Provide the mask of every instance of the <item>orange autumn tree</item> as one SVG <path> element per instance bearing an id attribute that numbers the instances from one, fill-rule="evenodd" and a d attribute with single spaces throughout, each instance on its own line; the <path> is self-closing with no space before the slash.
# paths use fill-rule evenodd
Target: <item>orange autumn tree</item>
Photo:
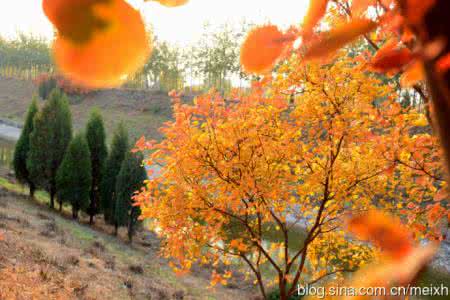
<path id="1" fill-rule="evenodd" d="M 385 86 L 387 102 L 382 99 L 376 100 L 377 110 L 381 109 L 383 113 L 373 113 L 372 118 L 376 118 L 377 125 L 372 129 L 384 135 L 377 147 L 391 167 L 385 172 L 388 176 L 386 189 L 378 196 L 384 207 L 393 213 L 405 216 L 404 220 L 413 228 L 417 238 L 427 238 L 433 240 L 442 240 L 445 233 L 448 210 L 447 184 L 445 180 L 445 174 L 441 164 L 438 138 L 433 133 L 425 112 L 420 112 L 413 106 L 404 107 L 400 104 L 401 94 L 395 92 L 394 86 L 390 87 Z M 302 100 L 313 86 L 317 89 L 317 97 L 329 97 L 332 92 L 327 90 L 326 81 L 336 81 L 332 84 L 337 87 L 342 86 L 337 82 L 349 78 L 355 79 L 355 83 L 364 81 L 367 76 L 378 77 L 374 74 L 366 73 L 362 75 L 357 73 L 364 73 L 365 69 L 363 65 L 355 65 L 355 59 L 342 59 L 343 51 L 337 54 L 338 60 L 329 60 L 332 65 L 325 68 L 331 72 L 316 76 L 321 64 L 305 65 L 301 57 L 294 56 L 280 64 L 271 86 L 274 92 L 288 96 L 291 101 L 297 98 Z M 314 104 L 302 102 L 305 110 Z M 353 88 L 364 93 L 357 84 Z M 346 66 L 346 72 L 342 72 L 342 66 Z"/>
<path id="2" fill-rule="evenodd" d="M 448 15 L 450 8 L 450 1 L 444 0 L 309 0 L 310 4 L 300 30 L 287 32 L 274 39 L 257 39 L 250 33 L 242 47 L 243 51 L 249 47 L 260 50 L 241 58 L 243 68 L 255 73 L 264 73 L 284 56 L 280 54 L 291 47 L 294 40 L 301 40 L 301 46 L 296 52 L 301 53 L 303 61 L 322 60 L 325 64 L 328 57 L 362 36 L 376 54 L 366 53 L 358 62 L 367 70 L 375 70 L 390 75 L 402 72 L 401 84 L 412 87 L 421 97 L 428 111 L 428 119 L 432 120 L 433 126 L 443 148 L 443 156 L 446 160 L 448 170 L 450 167 L 450 140 L 449 136 L 450 120 L 450 27 Z M 279 56 L 274 59 L 262 54 L 268 51 L 272 52 L 274 48 L 278 49 Z M 259 69 L 247 68 L 264 58 Z M 272 25 L 263 25 L 256 31 L 265 31 Z M 425 89 L 422 81 L 426 81 Z"/>
<path id="3" fill-rule="evenodd" d="M 440 159 L 442 155 L 439 147 L 439 142 L 427 122 L 425 114 L 419 113 L 410 107 L 404 108 L 397 106 L 379 122 L 389 124 L 389 128 L 385 131 L 386 137 L 384 144 L 380 145 L 386 159 L 393 163 L 394 168 L 389 173 L 396 178 L 389 184 L 390 188 L 383 195 L 384 199 L 390 199 L 391 210 L 404 217 L 404 221 L 412 228 L 418 238 L 425 238 L 432 241 L 440 241 L 444 239 L 448 226 L 448 201 L 447 190 L 448 186 L 445 180 L 445 173 Z"/>
<path id="4" fill-rule="evenodd" d="M 393 124 L 380 121 L 394 110 L 395 101 L 388 96 L 392 90 L 364 72 L 355 72 L 353 60 L 343 57 L 325 68 L 313 63 L 302 67 L 295 56 L 284 66 L 280 67 L 279 76 L 254 86 L 250 94 L 235 94 L 230 101 L 213 92 L 196 98 L 194 105 L 174 103 L 174 120 L 162 129 L 166 139 L 156 145 L 142 140 L 136 145 L 139 150 L 152 150 L 145 164 L 162 166 L 160 176 L 147 182 L 147 187 L 135 197 L 142 210 L 142 218 L 151 220 L 153 228 L 163 237 L 163 255 L 173 258 L 173 267 L 179 271 L 189 270 L 193 263 L 227 265 L 238 257 L 246 263 L 264 297 L 268 295 L 268 288 L 275 283 L 283 300 L 295 293 L 297 284 L 313 283 L 331 276 L 340 276 L 344 272 L 354 271 L 372 258 L 376 250 L 346 238 L 342 220 L 351 213 L 363 212 L 374 207 L 392 209 L 392 203 L 379 197 L 400 177 L 390 176 L 396 165 L 381 146 L 392 137 L 385 133 Z M 282 90 L 296 87 L 302 91 L 295 99 L 295 105 L 289 105 Z M 212 283 L 225 283 L 231 274 L 230 269 L 224 273 L 213 272 Z M 301 247 L 296 242 L 296 225 L 306 231 Z M 266 238 L 274 230 L 281 239 L 271 242 Z"/>

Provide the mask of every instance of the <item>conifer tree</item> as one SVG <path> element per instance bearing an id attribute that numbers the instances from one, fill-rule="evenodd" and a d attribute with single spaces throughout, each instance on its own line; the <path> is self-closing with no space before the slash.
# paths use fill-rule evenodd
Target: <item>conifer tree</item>
<path id="1" fill-rule="evenodd" d="M 28 109 L 25 122 L 19 139 L 16 144 L 14 154 L 13 161 L 13 165 L 16 178 L 20 183 L 28 185 L 31 199 L 34 197 L 35 188 L 35 184 L 32 180 L 26 164 L 30 148 L 30 135 L 33 130 L 34 125 L 33 124 L 35 116 L 38 112 L 38 108 L 36 98 L 33 99 Z"/>
<path id="2" fill-rule="evenodd" d="M 139 155 L 128 152 L 123 162 L 119 173 L 116 180 L 116 193 L 115 223 L 119 226 L 127 226 L 128 230 L 128 236 L 130 243 L 132 240 L 140 211 L 138 207 L 132 205 L 132 198 L 135 192 L 140 190 L 144 185 L 144 180 L 146 180 L 146 171 L 142 164 L 143 159 L 142 155 Z"/>
<path id="3" fill-rule="evenodd" d="M 66 152 L 63 160 L 58 170 L 56 179 L 58 200 L 70 203 L 72 207 L 72 215 L 74 219 L 78 218 L 79 210 L 88 211 L 89 205 L 89 198 L 92 180 L 91 163 L 89 148 L 85 136 L 82 134 L 77 134 L 70 143 Z"/>
<path id="4" fill-rule="evenodd" d="M 50 195 L 50 205 L 53 209 L 56 192 L 56 177 L 57 171 L 63 159 L 67 147 L 72 137 L 72 128 L 70 108 L 68 103 L 67 96 L 56 88 L 52 93 L 40 112 L 35 117 L 33 125 L 33 130 L 30 136 L 30 148 L 27 160 L 27 167 L 29 171 L 31 180 L 39 187 L 47 191 Z M 60 209 L 62 209 L 62 204 L 60 201 Z"/>
<path id="5" fill-rule="evenodd" d="M 128 135 L 127 131 L 122 123 L 120 123 L 114 133 L 110 150 L 106 165 L 101 187 L 101 195 L 102 209 L 106 222 L 115 226 L 115 233 L 117 233 L 117 226 L 114 221 L 115 203 L 115 196 L 116 178 L 119 172 L 127 151 L 129 151 L 128 139 Z"/>
<path id="6" fill-rule="evenodd" d="M 102 116 L 98 110 L 92 110 L 86 129 L 86 137 L 90 152 L 92 179 L 90 195 L 90 203 L 88 213 L 90 216 L 90 224 L 93 224 L 95 215 L 99 213 L 100 208 L 101 184 L 107 158 L 106 136 Z"/>

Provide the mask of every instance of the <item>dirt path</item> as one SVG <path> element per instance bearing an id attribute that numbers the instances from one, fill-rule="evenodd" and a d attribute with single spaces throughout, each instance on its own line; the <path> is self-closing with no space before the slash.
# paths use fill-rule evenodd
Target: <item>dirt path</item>
<path id="1" fill-rule="evenodd" d="M 0 234 L 3 238 L 0 242 L 0 299 L 212 299 L 251 299 L 248 293 L 238 289 L 221 287 L 214 290 L 208 289 L 209 283 L 205 272 L 196 273 L 183 277 L 177 277 L 166 267 L 168 262 L 160 258 L 156 253 L 159 248 L 157 239 L 149 237 L 148 231 L 142 231 L 132 247 L 108 234 L 109 229 L 98 223 L 96 231 L 87 225 L 75 222 L 49 209 L 45 206 L 31 201 L 27 197 L 0 188 Z"/>

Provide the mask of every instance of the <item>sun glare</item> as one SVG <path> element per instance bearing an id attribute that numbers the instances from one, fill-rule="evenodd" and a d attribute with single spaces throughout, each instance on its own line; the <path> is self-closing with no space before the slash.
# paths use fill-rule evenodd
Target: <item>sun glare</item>
<path id="1" fill-rule="evenodd" d="M 170 42 L 184 44 L 194 43 L 201 35 L 205 23 L 216 25 L 225 23 L 238 24 L 244 21 L 256 23 L 270 22 L 284 28 L 292 24 L 299 23 L 306 11 L 308 4 L 307 0 L 296 1 L 292 0 L 280 0 L 276 1 L 268 0 L 230 0 L 224 1 L 212 0 L 191 0 L 187 5 L 175 8 L 168 8 L 151 1 L 145 2 L 141 0 L 128 0 L 131 4 L 142 12 L 148 25 L 153 27 L 159 38 Z M 41 6 L 41 0 L 17 0 L 13 1 L 0 1 L 0 37 L 13 37 L 19 32 L 30 33 L 50 39 L 54 33 L 51 25 L 44 15 Z"/>

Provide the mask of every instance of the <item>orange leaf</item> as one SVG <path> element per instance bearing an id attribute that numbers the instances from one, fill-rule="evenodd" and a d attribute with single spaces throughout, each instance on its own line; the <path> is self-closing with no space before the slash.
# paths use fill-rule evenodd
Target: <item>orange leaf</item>
<path id="1" fill-rule="evenodd" d="M 72 39 L 67 39 L 59 33 L 53 45 L 54 57 L 58 68 L 75 83 L 90 87 L 97 88 L 117 86 L 127 80 L 128 76 L 136 72 L 146 61 L 151 51 L 150 42 L 143 22 L 140 13 L 123 0 L 109 0 L 108 5 L 101 5 L 95 6 L 94 14 L 103 20 L 108 20 L 109 25 L 105 31 L 95 31 L 88 42 L 81 44 L 74 43 Z"/>
<path id="2" fill-rule="evenodd" d="M 383 46 L 380 47 L 375 56 L 375 57 L 378 56 L 383 55 L 393 50 L 399 46 L 399 43 L 396 38 L 391 38 L 391 39 L 384 43 Z"/>
<path id="3" fill-rule="evenodd" d="M 371 63 L 371 67 L 376 71 L 385 72 L 393 71 L 397 71 L 406 65 L 411 62 L 414 57 L 410 50 L 406 48 L 396 48 L 392 49 L 390 44 L 388 49 L 381 48 L 375 55 L 372 59 Z"/>
<path id="4" fill-rule="evenodd" d="M 282 32 L 274 25 L 265 25 L 254 29 L 250 32 L 241 48 L 240 59 L 241 64 L 246 72 L 262 74 L 272 69 L 282 54 L 285 48 L 287 42 Z"/>
<path id="5" fill-rule="evenodd" d="M 443 200 L 447 198 L 448 196 L 447 190 L 444 188 L 440 189 L 434 196 L 434 201 L 437 201 L 438 202 Z"/>
<path id="6" fill-rule="evenodd" d="M 396 168 L 396 165 L 395 164 L 391 166 L 385 170 L 386 175 L 391 176 L 393 175 Z"/>
<path id="7" fill-rule="evenodd" d="M 404 28 L 401 39 L 403 43 L 409 43 L 414 40 L 415 35 L 414 34 L 408 27 L 404 27 Z"/>
<path id="8" fill-rule="evenodd" d="M 423 46 L 421 53 L 425 60 L 433 60 L 439 56 L 447 45 L 447 40 L 441 37 L 427 43 Z"/>
<path id="9" fill-rule="evenodd" d="M 448 53 L 446 54 L 440 58 L 439 59 L 436 63 L 436 68 L 438 72 L 443 73 L 450 69 L 450 53 Z"/>
<path id="10" fill-rule="evenodd" d="M 389 257 L 400 258 L 409 253 L 413 247 L 411 236 L 408 229 L 397 219 L 378 211 L 371 211 L 352 218 L 348 223 L 349 231 L 359 238 L 363 240 L 371 241 L 372 242 L 382 249 L 383 253 Z"/>
<path id="11" fill-rule="evenodd" d="M 365 13 L 369 6 L 375 5 L 375 1 L 373 0 L 353 0 L 351 8 L 352 14 L 356 16 L 361 15 L 364 13 Z"/>
<path id="12" fill-rule="evenodd" d="M 308 10 L 303 21 L 303 26 L 304 36 L 309 36 L 312 32 L 313 29 L 322 18 L 325 14 L 328 2 L 328 0 L 310 0 L 310 2 Z"/>
<path id="13" fill-rule="evenodd" d="M 304 56 L 305 60 L 318 59 L 330 54 L 334 52 L 357 38 L 361 35 L 371 31 L 377 27 L 377 23 L 367 19 L 355 19 L 350 22 L 337 28 L 330 31 L 322 34 L 318 41 L 311 44 L 308 48 Z"/>
<path id="14" fill-rule="evenodd" d="M 169 7 L 175 7 L 184 5 L 190 0 L 152 0 L 158 2 L 162 5 Z"/>
<path id="15" fill-rule="evenodd" d="M 59 35 L 72 41 L 78 43 L 84 43 L 90 40 L 95 32 L 106 30 L 109 24 L 108 20 L 103 18 L 95 13 L 95 9 L 99 6 L 108 6 L 112 5 L 110 0 L 80 0 L 76 1 L 56 0 L 43 0 L 42 4 L 44 12 L 53 25 L 58 29 Z"/>
<path id="16" fill-rule="evenodd" d="M 425 175 L 421 176 L 415 179 L 415 182 L 418 184 L 423 186 L 428 184 L 429 182 L 429 177 Z"/>
<path id="17" fill-rule="evenodd" d="M 402 87 L 410 87 L 419 82 L 420 81 L 424 80 L 424 69 L 422 63 L 419 61 L 417 61 L 407 68 L 407 69 L 402 75 L 400 79 L 400 82 Z"/>

